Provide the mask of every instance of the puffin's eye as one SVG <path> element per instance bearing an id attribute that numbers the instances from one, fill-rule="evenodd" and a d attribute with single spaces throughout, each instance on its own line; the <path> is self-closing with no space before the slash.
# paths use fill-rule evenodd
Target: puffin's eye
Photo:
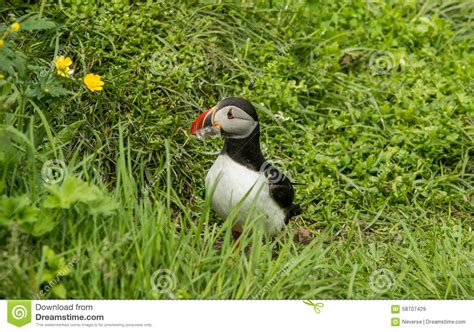
<path id="1" fill-rule="evenodd" d="M 228 113 L 227 114 L 227 118 L 229 119 L 233 119 L 234 117 L 232 110 L 233 109 L 229 109 Z"/>

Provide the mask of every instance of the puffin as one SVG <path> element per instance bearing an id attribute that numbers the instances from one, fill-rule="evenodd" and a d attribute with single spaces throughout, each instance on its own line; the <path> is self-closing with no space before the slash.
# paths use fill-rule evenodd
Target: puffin
<path id="1" fill-rule="evenodd" d="M 300 206 L 294 203 L 294 194 L 293 182 L 277 168 L 265 159 L 260 147 L 260 126 L 257 112 L 252 103 L 242 97 L 228 97 L 196 118 L 191 127 L 191 134 L 203 138 L 207 136 L 219 134 L 224 140 L 224 146 L 205 178 L 205 191 L 211 193 L 211 206 L 220 218 L 225 219 L 236 209 L 232 231 L 233 237 L 238 238 L 247 222 L 253 220 L 263 226 L 265 233 L 273 235 L 280 231 L 289 220 L 302 212 Z"/>

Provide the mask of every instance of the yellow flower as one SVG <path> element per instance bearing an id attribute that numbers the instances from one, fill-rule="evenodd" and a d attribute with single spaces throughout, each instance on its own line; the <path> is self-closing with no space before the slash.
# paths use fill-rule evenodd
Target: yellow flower
<path id="1" fill-rule="evenodd" d="M 103 87 L 104 83 L 99 75 L 98 75 L 90 73 L 86 75 L 83 80 L 88 89 L 92 91 L 99 91 L 103 90 Z"/>
<path id="2" fill-rule="evenodd" d="M 4 75 L 0 73 L 0 80 L 2 80 L 6 77 Z"/>
<path id="3" fill-rule="evenodd" d="M 58 75 L 63 77 L 67 77 L 71 76 L 74 72 L 75 71 L 69 67 L 72 65 L 72 61 L 70 57 L 58 56 L 55 60 L 55 66 L 57 70 Z"/>
<path id="4" fill-rule="evenodd" d="M 19 31 L 21 27 L 19 23 L 17 22 L 13 23 L 11 26 L 11 30 L 15 32 Z"/>
<path id="5" fill-rule="evenodd" d="M 2 39 L 0 39 L 0 47 L 3 47 L 4 45 L 4 40 Z"/>

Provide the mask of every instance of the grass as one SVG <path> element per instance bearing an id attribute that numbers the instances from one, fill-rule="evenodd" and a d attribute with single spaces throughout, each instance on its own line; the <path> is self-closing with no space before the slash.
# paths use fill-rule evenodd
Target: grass
<path id="1" fill-rule="evenodd" d="M 472 299 L 474 294 L 473 181 L 473 7 L 468 2 L 358 1 L 265 2 L 234 4 L 187 1 L 140 2 L 129 6 L 126 1 L 101 2 L 47 1 L 31 5 L 8 3 L 0 12 L 3 21 L 9 24 L 24 14 L 38 12 L 57 24 L 55 28 L 21 32 L 6 41 L 26 58 L 26 74 L 5 73 L 0 88 L 0 253 L 1 298 L 114 298 L 283 299 L 302 298 L 345 299 L 411 298 L 432 299 Z M 232 217 L 223 222 L 211 210 L 203 186 L 205 174 L 222 142 L 217 138 L 204 143 L 189 136 L 188 129 L 199 111 L 230 95 L 245 96 L 256 104 L 261 118 L 263 152 L 295 181 L 306 185 L 296 187 L 296 198 L 305 212 L 273 240 L 256 230 L 243 235 L 239 249 L 231 239 Z M 73 57 L 76 81 L 61 79 L 58 89 L 51 61 L 59 54 Z M 78 80 L 89 72 L 100 74 L 105 82 L 105 91 L 90 94 Z M 294 236 L 300 226 L 309 229 L 315 238 L 309 244 L 295 243 Z M 62 181 L 47 181 L 59 175 Z"/>

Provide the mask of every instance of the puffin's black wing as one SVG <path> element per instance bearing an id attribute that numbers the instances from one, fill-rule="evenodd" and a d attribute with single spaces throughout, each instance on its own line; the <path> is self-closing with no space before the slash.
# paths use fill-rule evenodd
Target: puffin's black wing
<path id="1" fill-rule="evenodd" d="M 290 180 L 278 169 L 272 165 L 267 162 L 266 167 L 264 169 L 265 174 L 268 179 L 269 183 L 269 189 L 271 197 L 286 211 L 285 223 L 292 217 L 298 215 L 302 212 L 300 206 L 293 204 L 294 196 L 294 191 L 293 186 Z"/>
<path id="2" fill-rule="evenodd" d="M 282 208 L 286 209 L 291 206 L 294 198 L 294 191 L 291 182 L 286 178 L 284 178 L 288 181 L 281 181 L 276 183 L 270 182 L 269 186 L 270 188 L 270 193 L 272 197 Z"/>

